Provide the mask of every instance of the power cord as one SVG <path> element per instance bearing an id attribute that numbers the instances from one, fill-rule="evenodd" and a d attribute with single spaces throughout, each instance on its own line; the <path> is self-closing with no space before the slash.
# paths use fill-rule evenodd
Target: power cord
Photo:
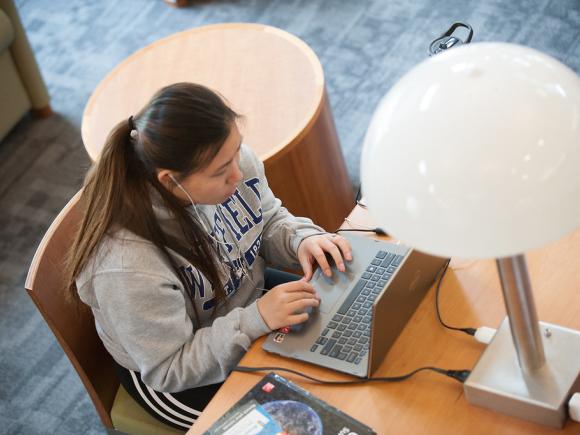
<path id="1" fill-rule="evenodd" d="M 444 322 L 440 314 L 439 299 L 441 284 L 449 266 L 450 258 L 445 264 L 439 276 L 436 288 L 435 298 L 436 312 L 438 320 L 445 328 L 456 331 L 459 331 L 474 337 L 478 341 L 485 344 L 489 344 L 497 331 L 495 329 L 483 326 L 478 328 L 466 327 L 457 327 L 451 326 Z"/>
<path id="2" fill-rule="evenodd" d="M 438 320 L 441 324 L 443 326 L 448 329 L 465 333 L 471 336 L 474 336 L 476 332 L 475 328 L 468 327 L 464 327 L 464 328 L 451 326 L 444 322 L 440 314 L 439 299 L 440 290 L 443 279 L 448 269 L 451 260 L 449 258 L 440 273 L 437 284 L 436 288 L 435 299 L 436 313 Z"/>
<path id="3" fill-rule="evenodd" d="M 368 208 L 367 207 L 365 203 L 363 201 L 361 197 L 361 191 L 362 185 L 359 184 L 359 185 L 355 199 L 355 204 L 359 206 L 364 209 Z"/>
<path id="4" fill-rule="evenodd" d="M 470 370 L 449 370 L 427 366 L 416 369 L 404 375 L 388 377 L 364 378 L 347 381 L 331 381 L 319 379 L 291 369 L 279 367 L 271 367 L 267 366 L 263 367 L 251 367 L 241 366 L 237 365 L 232 371 L 236 371 L 246 373 L 250 373 L 268 371 L 279 371 L 291 373 L 317 383 L 328 385 L 343 385 L 358 384 L 372 382 L 400 382 L 408 379 L 417 373 L 423 371 L 431 371 L 452 378 L 457 381 L 463 383 L 467 378 L 471 372 Z"/>
<path id="5" fill-rule="evenodd" d="M 382 229 L 378 227 L 374 228 L 358 228 L 356 229 L 352 228 L 342 229 L 338 229 L 334 232 L 336 233 L 345 232 L 373 232 L 378 235 L 387 236 L 388 234 Z"/>
<path id="6" fill-rule="evenodd" d="M 388 236 L 387 232 L 381 228 L 377 227 L 371 227 L 362 225 L 355 223 L 348 218 L 344 218 L 344 222 L 348 223 L 352 228 L 339 228 L 333 232 L 337 234 L 340 232 L 372 232 L 378 235 L 384 236 Z"/>

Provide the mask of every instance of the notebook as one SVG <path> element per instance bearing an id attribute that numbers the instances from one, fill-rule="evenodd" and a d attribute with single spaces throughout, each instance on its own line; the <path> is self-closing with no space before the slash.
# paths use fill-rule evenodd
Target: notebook
<path id="1" fill-rule="evenodd" d="M 318 269 L 311 282 L 321 298 L 320 306 L 312 311 L 307 321 L 300 328 L 279 330 L 271 333 L 264 342 L 263 350 L 364 378 L 371 376 L 379 365 L 446 263 L 446 259 L 425 254 L 402 245 L 354 235 L 347 235 L 353 251 L 353 262 L 346 262 L 347 270 L 343 274 L 333 265 L 332 277 L 328 278 Z"/>

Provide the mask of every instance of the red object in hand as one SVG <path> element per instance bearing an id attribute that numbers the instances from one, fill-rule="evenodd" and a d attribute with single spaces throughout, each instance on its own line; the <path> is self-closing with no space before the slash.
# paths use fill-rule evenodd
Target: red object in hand
<path id="1" fill-rule="evenodd" d="M 291 329 L 290 326 L 285 326 L 287 327 L 283 327 L 279 329 L 279 332 L 286 334 L 288 334 L 289 333 Z"/>

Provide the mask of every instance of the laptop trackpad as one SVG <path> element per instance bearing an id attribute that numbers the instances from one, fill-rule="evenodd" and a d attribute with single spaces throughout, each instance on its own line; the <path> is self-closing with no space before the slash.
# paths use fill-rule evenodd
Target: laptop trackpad
<path id="1" fill-rule="evenodd" d="M 346 273 L 339 272 L 336 268 L 332 268 L 332 277 L 326 277 L 319 268 L 313 277 L 312 284 L 321 298 L 321 302 L 317 310 L 323 313 L 327 313 L 332 312 L 336 303 L 344 293 L 351 285 L 355 275 L 347 269 Z"/>

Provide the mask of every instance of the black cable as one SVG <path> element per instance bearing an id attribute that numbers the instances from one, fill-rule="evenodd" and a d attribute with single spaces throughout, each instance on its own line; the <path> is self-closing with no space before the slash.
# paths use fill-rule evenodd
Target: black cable
<path id="1" fill-rule="evenodd" d="M 387 236 L 388 234 L 382 229 L 378 227 L 374 228 L 372 228 L 356 229 L 352 228 L 338 229 L 334 232 L 336 233 L 343 232 L 373 232 L 378 235 Z"/>
<path id="2" fill-rule="evenodd" d="M 355 204 L 365 209 L 367 208 L 367 206 L 361 202 L 361 192 L 362 186 L 360 183 L 357 192 L 355 199 Z"/>
<path id="3" fill-rule="evenodd" d="M 237 366 L 231 371 L 236 371 L 245 373 L 249 373 L 276 370 L 291 373 L 317 383 L 328 385 L 342 385 L 357 384 L 371 382 L 398 382 L 406 380 L 421 371 L 432 371 L 452 378 L 459 382 L 463 383 L 467 378 L 471 372 L 468 370 L 449 370 L 427 366 L 416 369 L 404 375 L 388 377 L 363 378 L 347 381 L 332 381 L 322 380 L 302 373 L 292 369 L 277 367 L 255 367 Z"/>
<path id="4" fill-rule="evenodd" d="M 357 202 L 357 205 L 360 199 L 362 185 L 360 183 L 356 194 L 355 201 L 356 204 Z"/>
<path id="5" fill-rule="evenodd" d="M 445 323 L 442 318 L 440 313 L 439 302 L 439 296 L 441 284 L 445 275 L 447 271 L 451 260 L 449 259 L 446 263 L 440 274 L 437 284 L 436 289 L 435 299 L 436 311 L 437 317 L 440 323 L 446 328 L 457 331 L 463 332 L 469 335 L 474 336 L 477 329 L 468 327 L 464 328 L 456 327 L 451 326 Z"/>

